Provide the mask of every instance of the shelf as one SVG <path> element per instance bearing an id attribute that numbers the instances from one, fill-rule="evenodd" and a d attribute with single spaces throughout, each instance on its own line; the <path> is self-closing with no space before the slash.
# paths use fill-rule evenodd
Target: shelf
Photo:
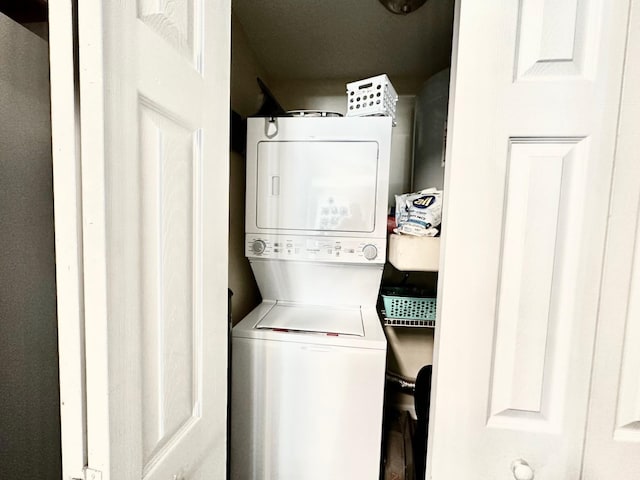
<path id="1" fill-rule="evenodd" d="M 391 234 L 389 240 L 389 248 L 388 261 L 397 269 L 403 271 L 421 271 L 434 272 L 439 271 L 440 237 L 420 237 L 407 235 Z"/>
<path id="2" fill-rule="evenodd" d="M 384 326 L 405 327 L 418 327 L 435 328 L 436 320 L 428 320 L 406 319 L 399 319 L 383 317 L 383 322 Z"/>

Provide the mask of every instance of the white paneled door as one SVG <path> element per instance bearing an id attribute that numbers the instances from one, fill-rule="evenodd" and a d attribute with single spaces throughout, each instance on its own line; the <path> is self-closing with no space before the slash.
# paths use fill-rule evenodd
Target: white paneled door
<path id="1" fill-rule="evenodd" d="M 598 0 L 497 0 L 488 2 L 458 2 L 450 113 L 445 192 L 444 249 L 441 260 L 439 311 L 430 433 L 429 476 L 435 480 L 471 478 L 569 480 L 580 479 L 588 412 L 593 350 L 597 321 L 624 58 L 629 2 Z M 621 422 L 629 435 L 637 435 L 637 354 L 630 349 L 622 361 L 631 373 L 627 379 L 629 405 Z M 619 478 L 605 475 L 588 478 Z"/>
<path id="2" fill-rule="evenodd" d="M 58 178 L 55 195 L 69 208 L 56 208 L 56 224 L 70 236 L 77 231 L 82 255 L 74 264 L 80 273 L 80 285 L 58 285 L 63 305 L 83 305 L 86 371 L 86 435 L 78 429 L 63 439 L 63 450 L 87 448 L 85 454 L 67 459 L 82 458 L 100 480 L 193 480 L 226 477 L 227 344 L 228 130 L 230 45 L 230 0 L 144 0 L 111 2 L 84 0 L 77 2 L 78 43 L 80 163 L 77 178 Z M 70 1 L 51 0 L 52 21 L 72 12 Z M 57 136 L 58 144 L 73 152 L 72 129 Z M 65 302 L 70 292 L 64 288 L 75 288 L 83 301 Z M 63 32 L 52 23 L 53 43 Z M 77 467 L 65 470 L 65 480 L 76 475 Z M 66 194 L 65 187 L 78 192 L 78 201 Z M 61 316 L 60 329 L 71 328 Z M 65 258 L 74 259 L 73 252 L 64 252 Z M 59 89 L 68 101 L 74 97 Z M 82 228 L 69 220 L 79 218 Z M 73 161 L 65 169 L 73 174 Z M 72 123 L 72 110 L 65 118 Z M 74 372 L 76 384 L 82 376 Z"/>
<path id="3" fill-rule="evenodd" d="M 635 480 L 640 478 L 640 163 L 638 159 L 640 138 L 640 0 L 633 0 L 629 23 L 629 30 L 613 182 L 599 319 L 594 360 L 590 405 L 584 459 L 584 480 L 614 479 L 619 480 Z"/>

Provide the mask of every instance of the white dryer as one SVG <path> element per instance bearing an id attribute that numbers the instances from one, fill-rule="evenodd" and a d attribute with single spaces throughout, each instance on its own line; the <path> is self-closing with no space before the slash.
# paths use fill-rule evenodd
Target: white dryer
<path id="1" fill-rule="evenodd" d="M 375 306 L 385 258 L 386 242 L 386 219 L 392 122 L 389 117 L 331 118 L 284 118 L 270 119 L 257 118 L 248 120 L 247 166 L 246 252 L 264 301 L 232 330 L 231 476 L 232 480 L 309 480 L 335 478 L 377 479 L 379 474 L 386 350 L 386 342 Z"/>

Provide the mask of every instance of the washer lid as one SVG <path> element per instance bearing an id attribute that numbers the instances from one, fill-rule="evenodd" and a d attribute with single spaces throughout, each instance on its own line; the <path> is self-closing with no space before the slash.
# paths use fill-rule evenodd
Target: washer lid
<path id="1" fill-rule="evenodd" d="M 330 334 L 364 336 L 364 330 L 361 312 L 359 308 L 343 308 L 327 306 L 316 306 L 289 304 L 278 302 L 255 326 L 256 329 L 263 329 L 326 333 Z"/>

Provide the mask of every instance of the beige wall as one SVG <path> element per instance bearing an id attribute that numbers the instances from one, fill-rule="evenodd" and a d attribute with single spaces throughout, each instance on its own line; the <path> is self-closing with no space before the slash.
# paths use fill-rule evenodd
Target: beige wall
<path id="1" fill-rule="evenodd" d="M 260 106 L 262 101 L 262 96 L 256 81 L 256 76 L 268 82 L 268 80 L 265 72 L 259 64 L 254 53 L 249 44 L 245 33 L 241 24 L 238 22 L 236 17 L 232 15 L 231 90 L 231 108 L 243 116 L 246 117 L 256 113 Z"/>
<path id="2" fill-rule="evenodd" d="M 230 177 L 229 272 L 229 287 L 234 293 L 232 301 L 232 313 L 234 324 L 238 322 L 260 302 L 261 298 L 247 259 L 244 255 L 245 182 L 245 170 L 246 164 L 244 156 L 234 152 L 230 152 Z M 232 51 L 231 74 L 231 108 L 244 117 L 255 113 L 261 104 L 262 98 L 256 80 L 256 76 L 265 80 L 265 73 L 259 65 L 248 43 L 242 27 L 232 15 Z"/>
<path id="3" fill-rule="evenodd" d="M 48 45 L 45 41 L 7 17 L 0 14 L 0 206 L 0 477 L 9 480 L 26 479 L 57 480 L 61 479 L 60 433 L 54 243 L 48 54 Z"/>

